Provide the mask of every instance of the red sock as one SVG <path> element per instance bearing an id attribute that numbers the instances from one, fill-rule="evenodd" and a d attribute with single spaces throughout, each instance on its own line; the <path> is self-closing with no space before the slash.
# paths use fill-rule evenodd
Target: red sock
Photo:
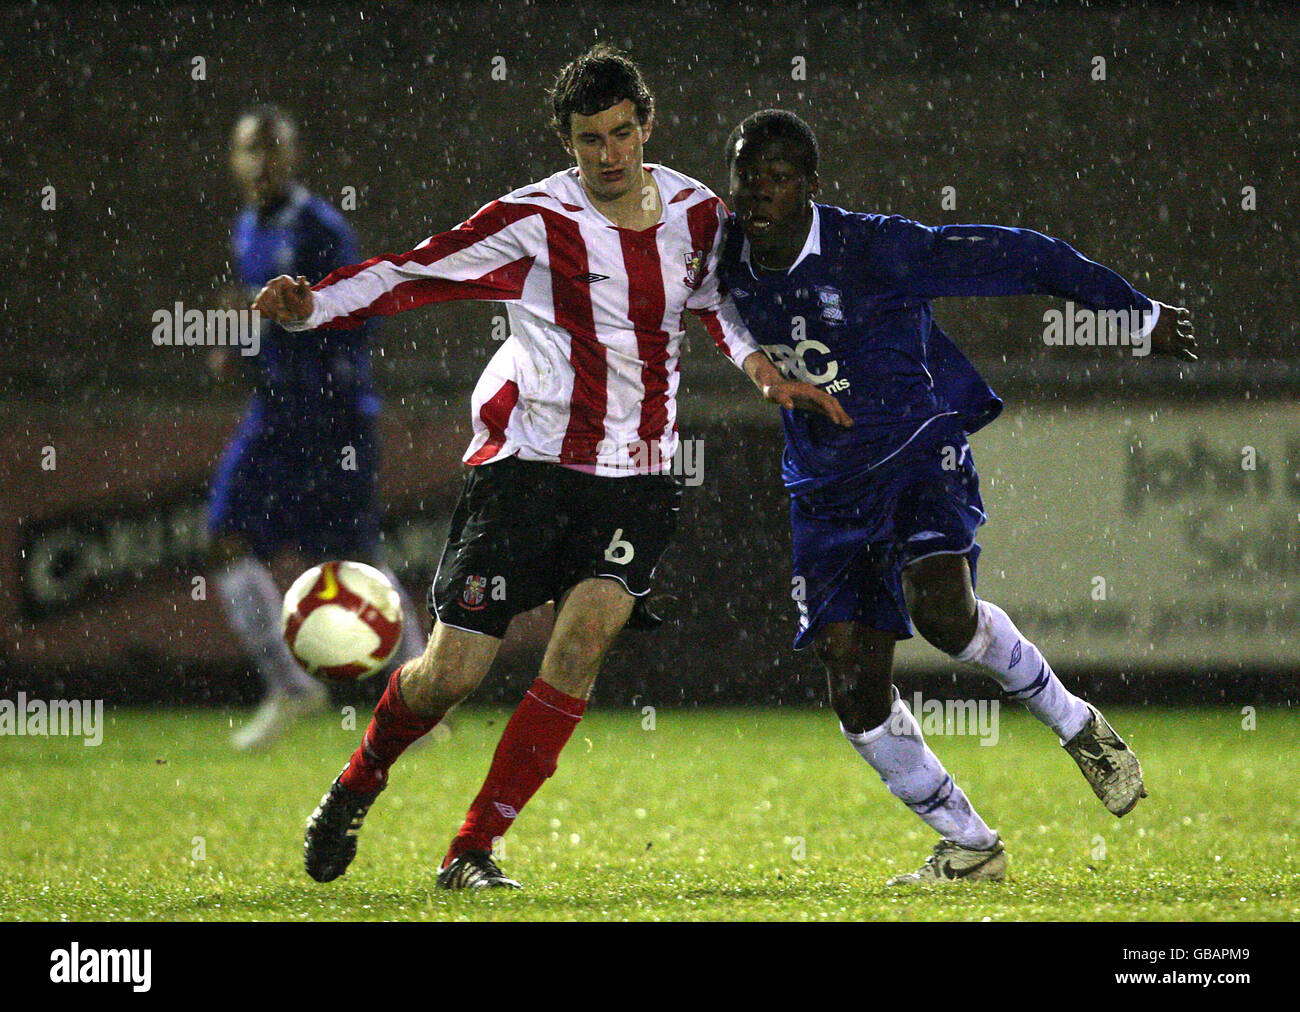
<path id="1" fill-rule="evenodd" d="M 524 806 L 556 769 L 558 756 L 585 712 L 586 701 L 568 696 L 539 678 L 533 684 L 509 721 L 498 745 L 487 777 L 447 855 L 448 862 L 466 850 L 491 850 L 493 840 L 505 833 Z"/>
<path id="2" fill-rule="evenodd" d="M 427 717 L 417 715 L 410 710 L 402 698 L 399 686 L 402 665 L 392 674 L 359 746 L 340 777 L 340 781 L 347 789 L 364 794 L 378 794 L 386 785 L 388 770 L 405 749 L 439 722 L 445 714 L 441 713 Z"/>

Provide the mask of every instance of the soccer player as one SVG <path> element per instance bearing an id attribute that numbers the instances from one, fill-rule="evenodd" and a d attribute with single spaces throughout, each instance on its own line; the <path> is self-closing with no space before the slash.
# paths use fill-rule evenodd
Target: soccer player
<path id="1" fill-rule="evenodd" d="M 472 393 L 473 437 L 463 458 L 469 469 L 429 599 L 435 623 L 427 652 L 394 673 L 359 746 L 308 822 L 305 867 L 318 882 L 339 877 L 356 854 L 356 833 L 400 753 L 483 680 L 513 616 L 554 599 L 558 611 L 539 674 L 503 731 L 485 781 L 444 859 L 436 881 L 444 889 L 519 887 L 495 864 L 491 848 L 557 766 L 558 756 L 582 717 L 602 659 L 650 584 L 652 573 L 674 530 L 682 488 L 669 471 L 678 444 L 676 395 L 683 314 L 697 313 L 720 350 L 749 375 L 768 400 L 849 421 L 833 397 L 811 385 L 782 379 L 720 295 L 714 270 L 727 209 L 706 186 L 665 166 L 642 162 L 653 123 L 653 99 L 632 59 L 601 44 L 563 68 L 552 91 L 553 127 L 576 165 L 492 201 L 452 231 L 433 236 L 409 252 L 338 270 L 316 285 L 279 277 L 260 294 L 255 305 L 292 329 L 343 329 L 375 316 L 456 298 L 506 302 L 512 333 L 493 357 Z"/>
<path id="2" fill-rule="evenodd" d="M 376 484 L 377 448 L 373 422 L 380 407 L 371 387 L 368 343 L 371 328 L 300 336 L 263 319 L 258 354 L 248 357 L 227 354 L 211 363 L 217 373 L 229 372 L 232 358 L 248 363 L 254 392 L 245 417 L 224 454 L 212 484 L 209 517 L 215 586 L 230 624 L 261 675 L 266 696 L 251 720 L 233 735 L 233 744 L 243 751 L 267 747 L 299 717 L 325 709 L 328 691 L 304 672 L 290 654 L 280 634 L 281 595 L 270 569 L 277 559 L 291 556 L 301 569 L 327 559 L 349 558 L 377 565 L 401 588 L 379 557 Z M 357 257 L 354 235 L 339 213 L 294 180 L 298 131 L 290 116 L 274 106 L 258 106 L 239 116 L 233 131 L 229 166 L 246 202 L 231 233 L 233 260 L 245 304 L 269 279 L 287 272 L 317 280 Z M 422 654 L 425 640 L 410 598 L 401 590 L 405 617 L 401 658 Z"/>
<path id="3" fill-rule="evenodd" d="M 895 640 L 912 636 L 912 623 L 931 644 L 960 661 L 978 665 L 1057 735 L 1101 801 L 1116 815 L 1125 815 L 1145 795 L 1139 762 L 1095 707 L 1069 692 L 1037 649 L 998 606 L 975 597 L 976 528 L 986 520 L 967 436 L 996 417 L 1002 404 L 934 321 L 930 300 L 945 297 L 1049 293 L 1098 310 L 1134 311 L 1129 342 L 1191 359 L 1194 343 L 1188 311 L 1152 301 L 1109 269 L 1087 260 L 1064 242 L 1027 230 L 980 225 L 927 227 L 901 217 L 856 213 L 813 201 L 819 190 L 817 140 L 808 125 L 788 111 L 766 110 L 748 118 L 731 133 L 726 151 L 734 209 L 718 273 L 749 329 L 786 374 L 834 392 L 856 424 L 842 429 L 812 415 L 783 412 L 786 443 L 782 474 L 791 496 L 796 599 L 800 615 L 795 649 L 813 646 L 828 673 L 830 697 L 845 736 L 892 792 L 942 837 L 921 870 L 889 880 L 892 884 L 1004 877 L 1007 860 L 1000 837 L 984 823 L 923 739 L 918 724 L 891 683 Z"/>

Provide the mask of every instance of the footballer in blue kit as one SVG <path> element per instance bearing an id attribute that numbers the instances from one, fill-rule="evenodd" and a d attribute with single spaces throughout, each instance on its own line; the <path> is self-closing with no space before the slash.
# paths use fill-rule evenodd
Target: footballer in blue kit
<path id="1" fill-rule="evenodd" d="M 798 628 L 795 648 L 812 646 L 827 669 L 831 701 L 847 739 L 902 801 L 942 836 L 921 870 L 891 879 L 891 884 L 1003 878 L 1008 860 L 1000 837 L 983 822 L 923 739 L 919 726 L 892 684 L 894 644 L 914 631 L 959 661 L 978 665 L 1056 734 L 1100 800 L 1116 815 L 1127 814 L 1145 794 L 1139 761 L 1094 706 L 1072 695 L 1002 609 L 974 595 L 978 529 L 986 517 L 967 436 L 996 418 L 1003 404 L 935 321 L 930 300 L 947 296 L 1054 295 L 1105 313 L 1116 326 L 1114 339 L 1141 354 L 1155 352 L 1195 358 L 1188 310 L 1152 301 L 1118 275 L 1058 240 L 1029 230 L 982 225 L 928 227 L 902 217 L 852 212 L 812 200 L 819 190 L 817 141 L 808 125 L 788 111 L 764 110 L 740 123 L 728 140 L 727 155 L 734 211 L 718 273 L 746 326 L 781 372 L 833 394 L 854 421 L 846 428 L 813 413 L 784 410 L 783 480 L 790 493 Z"/>
<path id="2" fill-rule="evenodd" d="M 375 425 L 380 406 L 372 388 L 369 355 L 373 323 L 351 330 L 320 331 L 304 339 L 263 318 L 255 356 L 222 355 L 212 361 L 223 372 L 238 358 L 254 391 L 247 412 L 221 460 L 211 486 L 209 521 L 216 586 L 231 626 L 256 664 L 267 694 L 256 715 L 233 736 L 236 747 L 250 749 L 267 746 L 296 718 L 325 707 L 327 690 L 301 670 L 281 638 L 279 624 L 281 594 L 269 568 L 274 559 L 288 554 L 302 568 L 330 559 L 364 560 L 381 568 L 403 595 L 404 639 L 397 661 L 424 650 L 418 617 L 395 577 L 380 561 L 377 483 L 378 452 Z M 281 109 L 263 105 L 243 114 L 234 125 L 230 166 L 246 202 L 232 229 L 233 264 L 245 308 L 268 280 L 284 273 L 318 280 L 338 267 L 357 261 L 356 237 L 339 212 L 293 179 L 297 148 L 297 126 Z"/>

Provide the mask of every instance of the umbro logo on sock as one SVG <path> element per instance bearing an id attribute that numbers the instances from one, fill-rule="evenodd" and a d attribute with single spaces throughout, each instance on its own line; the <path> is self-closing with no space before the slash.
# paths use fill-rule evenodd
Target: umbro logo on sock
<path id="1" fill-rule="evenodd" d="M 498 802 L 493 802 L 494 806 L 501 815 L 505 818 L 512 820 L 516 818 L 518 814 L 518 810 L 509 805 Z"/>

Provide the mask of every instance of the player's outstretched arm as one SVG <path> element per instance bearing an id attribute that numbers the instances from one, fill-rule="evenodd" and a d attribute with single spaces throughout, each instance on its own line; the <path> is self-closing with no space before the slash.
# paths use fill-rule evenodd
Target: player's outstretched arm
<path id="1" fill-rule="evenodd" d="M 957 225 L 929 227 L 897 216 L 881 220 L 872 241 L 872 261 L 875 271 L 892 279 L 900 289 L 923 297 L 1046 294 L 1073 300 L 1094 310 L 1136 310 L 1148 317 L 1137 337 L 1150 337 L 1152 352 L 1194 361 L 1196 344 L 1189 309 L 1160 303 L 1142 294 L 1118 273 L 1088 259 L 1061 240 L 1029 230 L 986 225 Z"/>
<path id="2" fill-rule="evenodd" d="M 305 277 L 300 276 L 295 279 L 287 275 L 281 275 L 273 279 L 264 286 L 254 301 L 252 307 L 282 326 L 303 323 L 311 314 L 314 302 L 310 284 Z"/>
<path id="3" fill-rule="evenodd" d="M 259 295 L 254 306 L 291 332 L 324 329 L 352 329 L 377 316 L 390 315 L 432 303 L 462 300 L 505 301 L 520 298 L 527 276 L 538 253 L 546 248 L 546 229 L 537 206 L 502 200 L 491 202 L 455 229 L 432 236 L 404 254 L 377 256 L 357 264 L 339 267 L 312 286 L 303 278 L 283 276 L 273 279 Z"/>
<path id="4" fill-rule="evenodd" d="M 1190 309 L 1179 306 L 1174 306 L 1153 300 L 1159 310 L 1159 316 L 1150 336 L 1152 353 L 1170 355 L 1184 360 L 1193 361 L 1198 360 L 1195 351 L 1197 347 Z"/>
<path id="5" fill-rule="evenodd" d="M 853 421 L 835 397 L 811 384 L 785 379 L 761 350 L 750 354 L 744 361 L 744 370 L 761 392 L 763 398 L 789 410 L 802 410 L 821 414 L 842 427 L 853 426 Z"/>
<path id="6" fill-rule="evenodd" d="M 871 269 L 907 293 L 927 298 L 1045 294 L 1073 301 L 1094 310 L 1134 310 L 1149 315 L 1155 303 L 1116 272 L 1085 257 L 1062 240 L 1027 229 L 975 224 L 928 227 L 900 217 L 882 218 L 872 236 L 870 248 Z"/>

